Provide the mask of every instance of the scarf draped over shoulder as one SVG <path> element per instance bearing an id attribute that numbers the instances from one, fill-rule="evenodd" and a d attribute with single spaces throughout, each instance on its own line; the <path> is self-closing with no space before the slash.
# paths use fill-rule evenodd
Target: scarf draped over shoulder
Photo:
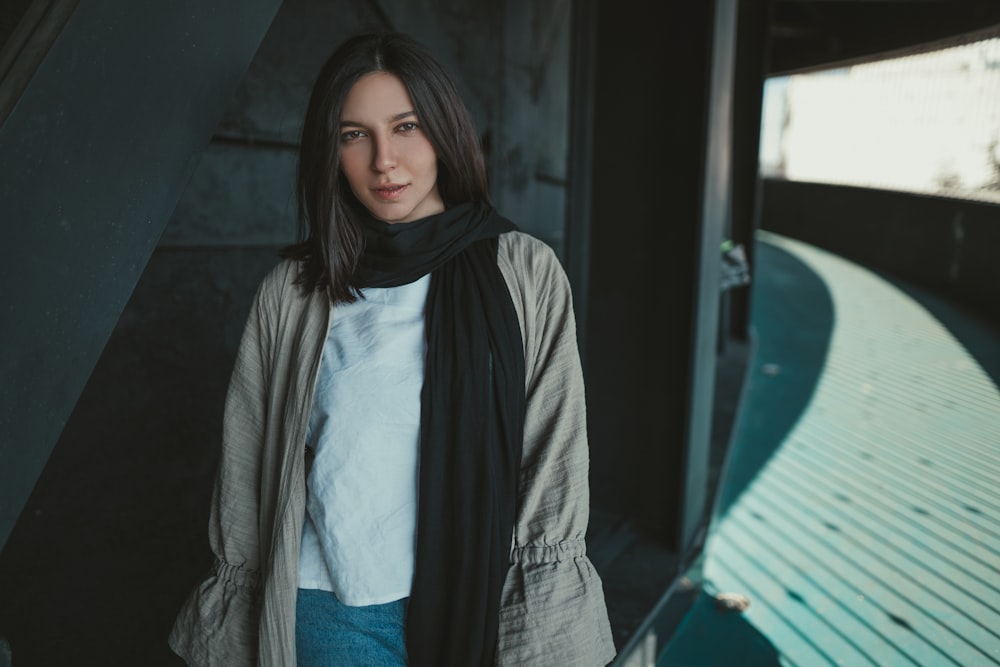
<path id="1" fill-rule="evenodd" d="M 427 355 L 422 392 L 415 575 L 407 615 L 407 647 L 409 663 L 417 667 L 447 665 L 489 665 L 493 663 L 499 624 L 500 595 L 507 575 L 516 511 L 518 468 L 521 459 L 525 409 L 525 364 L 517 314 L 497 262 L 498 235 L 517 228 L 487 205 L 465 203 L 415 222 L 389 224 L 361 214 L 366 246 L 355 275 L 359 287 L 390 287 L 409 283 L 431 273 L 425 316 Z"/>

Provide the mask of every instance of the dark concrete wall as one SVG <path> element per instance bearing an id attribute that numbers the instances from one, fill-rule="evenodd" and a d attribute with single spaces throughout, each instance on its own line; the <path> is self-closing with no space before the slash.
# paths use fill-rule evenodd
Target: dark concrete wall
<path id="1" fill-rule="evenodd" d="M 983 317 L 1000 323 L 1000 263 L 996 260 L 1000 247 L 1000 205 L 990 203 L 863 188 L 766 179 L 763 190 L 761 224 L 766 229 L 806 241 L 868 266 L 933 290 L 966 306 Z"/>
<path id="2" fill-rule="evenodd" d="M 469 6 L 437 0 L 356 3 L 313 0 L 286 0 L 201 162 L 189 188 L 161 242 L 161 247 L 224 245 L 281 245 L 295 239 L 293 177 L 297 144 L 308 95 L 315 75 L 336 44 L 357 31 L 391 29 L 406 31 L 429 46 L 453 75 L 487 147 L 492 193 L 498 208 L 523 228 L 550 243 L 562 256 L 565 220 L 568 95 L 569 2 L 560 2 L 542 7 L 532 2 L 484 2 Z"/>
<path id="3" fill-rule="evenodd" d="M 9 297 L 0 329 L 0 462 L 0 544 L 1 548 L 89 375 L 235 85 L 244 71 L 277 6 L 273 0 L 243 3 L 239 22 L 225 16 L 232 7 L 223 0 L 211 4 L 195 2 L 148 10 L 117 0 L 105 0 L 76 8 L 0 129 L 0 286 Z"/>
<path id="4" fill-rule="evenodd" d="M 731 226 L 736 42 L 740 24 L 736 1 L 643 3 L 638 0 L 621 0 L 598 5 L 593 154 L 590 286 L 586 362 L 591 451 L 592 505 L 600 522 L 614 524 L 607 541 L 621 551 L 602 572 L 616 638 L 621 644 L 623 665 L 642 654 L 648 632 L 665 629 L 659 619 L 666 590 L 695 561 L 704 539 L 712 487 L 711 461 L 713 428 L 720 439 L 732 418 L 732 405 L 716 416 L 714 395 L 720 318 L 720 242 Z M 746 48 L 741 56 L 761 62 L 761 49 Z M 763 23 L 746 20 L 746 30 Z M 740 381 L 728 372 L 722 381 Z M 741 225 L 753 216 L 741 216 Z"/>
<path id="5" fill-rule="evenodd" d="M 703 226 L 702 189 L 706 176 L 712 21 L 711 3 L 666 2 L 642 8 L 642 22 L 621 3 L 602 4 L 599 11 L 588 338 L 586 362 L 591 433 L 593 504 L 639 523 L 665 543 L 677 547 L 691 401 L 692 357 L 698 333 L 693 324 L 697 307 Z"/>
<path id="6" fill-rule="evenodd" d="M 132 411 L 156 383 L 135 365 L 135 340 L 111 366 L 94 367 L 206 144 L 277 9 L 277 1 L 195 1 L 153 5 L 101 0 L 81 4 L 60 22 L 30 78 L 0 128 L 0 285 L 6 297 L 0 333 L 0 635 L 10 639 L 17 664 L 144 664 L 163 644 L 150 642 L 147 621 L 159 611 L 145 602 L 162 584 L 163 560 L 174 547 L 168 519 L 150 511 L 149 498 L 167 499 L 161 475 L 172 452 L 159 450 L 151 434 L 165 425 L 156 416 Z M 54 447 L 62 454 L 48 481 L 34 485 Z M 101 389 L 82 392 L 92 372 L 106 380 Z M 63 429 L 69 420 L 79 422 L 81 411 L 90 429 Z M 122 610 L 114 617 L 102 613 L 112 603 Z"/>
<path id="7" fill-rule="evenodd" d="M 175 613 L 196 578 L 207 572 L 210 562 L 206 541 L 207 509 L 217 453 L 218 429 L 229 366 L 255 281 L 273 261 L 269 250 L 198 251 L 197 256 L 157 250 L 144 272 L 0 557 L 0 634 L 11 642 L 14 665 L 174 665 L 164 641 Z"/>

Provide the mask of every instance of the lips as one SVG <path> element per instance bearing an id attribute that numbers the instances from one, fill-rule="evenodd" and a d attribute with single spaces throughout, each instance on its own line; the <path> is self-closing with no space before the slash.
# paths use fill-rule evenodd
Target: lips
<path id="1" fill-rule="evenodd" d="M 371 190 L 377 198 L 385 200 L 391 200 L 399 198 L 408 186 L 406 185 L 400 185 L 392 184 L 373 188 Z"/>

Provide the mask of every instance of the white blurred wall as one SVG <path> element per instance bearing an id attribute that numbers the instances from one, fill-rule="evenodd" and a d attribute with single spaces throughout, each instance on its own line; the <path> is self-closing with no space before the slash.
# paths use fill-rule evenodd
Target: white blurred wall
<path id="1" fill-rule="evenodd" d="M 802 181 L 857 185 L 1000 201 L 1000 37 L 926 53 L 819 72 L 771 79 L 766 84 L 761 137 L 761 166 L 763 175 Z"/>

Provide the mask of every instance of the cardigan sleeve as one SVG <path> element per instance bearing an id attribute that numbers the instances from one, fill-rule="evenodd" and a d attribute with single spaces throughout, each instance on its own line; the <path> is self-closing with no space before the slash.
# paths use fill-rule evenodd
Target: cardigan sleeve
<path id="1" fill-rule="evenodd" d="M 259 547 L 259 509 L 261 461 L 266 415 L 273 308 L 273 292 L 266 279 L 258 289 L 239 346 L 225 402 L 221 452 L 210 508 L 209 542 L 216 559 L 211 572 L 191 593 L 179 612 L 168 641 L 171 649 L 191 665 L 249 666 L 257 664 L 258 631 Z"/>
<path id="2" fill-rule="evenodd" d="M 526 413 L 524 443 L 519 483 L 518 510 L 509 572 L 502 595 L 497 665 L 606 665 L 616 656 L 601 581 L 586 554 L 585 536 L 589 517 L 589 458 L 583 377 L 576 340 L 576 331 L 569 283 L 553 251 L 539 241 L 521 233 L 504 234 L 498 261 L 507 281 L 521 323 L 526 365 Z"/>

